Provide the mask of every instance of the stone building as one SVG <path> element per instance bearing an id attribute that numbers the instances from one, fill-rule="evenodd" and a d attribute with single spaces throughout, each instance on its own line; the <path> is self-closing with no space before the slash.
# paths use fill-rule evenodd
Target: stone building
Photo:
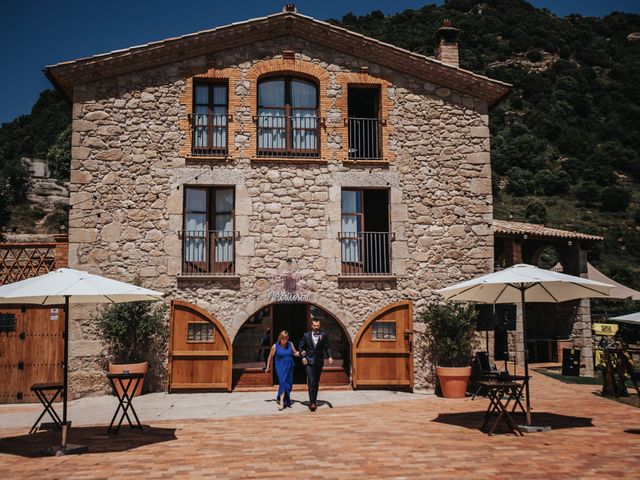
<path id="1" fill-rule="evenodd" d="M 422 338 L 421 310 L 444 285 L 492 271 L 493 246 L 489 111 L 508 93 L 510 85 L 458 68 L 457 30 L 446 23 L 435 35 L 437 58 L 425 57 L 299 14 L 290 4 L 280 14 L 47 67 L 48 78 L 73 101 L 69 266 L 128 281 L 139 275 L 144 285 L 166 292 L 172 303 L 167 371 L 159 388 L 179 389 L 271 385 L 272 377 L 262 372 L 264 346 L 284 327 L 298 337 L 310 318 L 321 318 L 332 339 L 336 361 L 326 373 L 326 383 L 423 388 L 432 381 Z M 91 310 L 76 310 L 71 321 L 72 384 L 80 394 L 104 389 L 104 350 L 91 325 Z"/>

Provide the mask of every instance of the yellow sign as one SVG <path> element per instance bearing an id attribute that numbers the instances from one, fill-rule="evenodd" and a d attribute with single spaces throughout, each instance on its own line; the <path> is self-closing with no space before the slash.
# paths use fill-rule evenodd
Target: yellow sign
<path id="1" fill-rule="evenodd" d="M 612 324 L 594 323 L 593 326 L 593 330 L 596 335 L 610 336 L 614 336 L 618 331 L 619 326 L 616 324 Z"/>

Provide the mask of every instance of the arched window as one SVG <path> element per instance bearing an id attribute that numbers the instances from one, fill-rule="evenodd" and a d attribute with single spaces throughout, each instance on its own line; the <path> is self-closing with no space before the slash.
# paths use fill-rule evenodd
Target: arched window
<path id="1" fill-rule="evenodd" d="M 318 152 L 319 125 L 318 120 L 318 98 L 317 87 L 314 82 L 300 78 L 285 76 L 269 77 L 259 82 L 258 89 L 258 156 L 280 156 L 299 157 L 316 156 Z"/>

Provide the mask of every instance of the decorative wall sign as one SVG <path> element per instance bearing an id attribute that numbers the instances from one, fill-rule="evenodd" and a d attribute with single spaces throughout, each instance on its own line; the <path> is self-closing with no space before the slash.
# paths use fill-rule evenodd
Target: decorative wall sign
<path id="1" fill-rule="evenodd" d="M 268 297 L 271 302 L 308 302 L 310 298 L 310 293 L 306 289 L 304 277 L 298 273 L 285 272 L 273 275 L 271 279 L 268 293 Z"/>
<path id="2" fill-rule="evenodd" d="M 50 320 L 55 321 L 59 319 L 59 309 L 57 308 L 51 308 L 50 311 Z"/>

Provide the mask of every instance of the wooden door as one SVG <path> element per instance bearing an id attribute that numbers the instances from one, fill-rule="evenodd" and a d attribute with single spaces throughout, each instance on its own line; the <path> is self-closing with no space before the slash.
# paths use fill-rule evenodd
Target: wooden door
<path id="1" fill-rule="evenodd" d="M 186 302 L 175 300 L 171 303 L 171 319 L 169 349 L 169 369 L 170 373 L 169 388 L 171 392 L 181 390 L 222 390 L 231 391 L 232 381 L 232 346 L 225 329 L 211 314 L 197 306 Z"/>
<path id="2" fill-rule="evenodd" d="M 0 403 L 15 403 L 38 402 L 37 397 L 29 390 L 34 383 L 62 382 L 63 341 L 64 315 L 62 307 L 26 306 L 0 306 L 0 379 Z"/>
<path id="3" fill-rule="evenodd" d="M 402 301 L 386 306 L 369 317 L 358 333 L 354 342 L 353 367 L 353 388 L 377 387 L 382 388 L 413 388 L 413 307 L 411 301 Z"/>

